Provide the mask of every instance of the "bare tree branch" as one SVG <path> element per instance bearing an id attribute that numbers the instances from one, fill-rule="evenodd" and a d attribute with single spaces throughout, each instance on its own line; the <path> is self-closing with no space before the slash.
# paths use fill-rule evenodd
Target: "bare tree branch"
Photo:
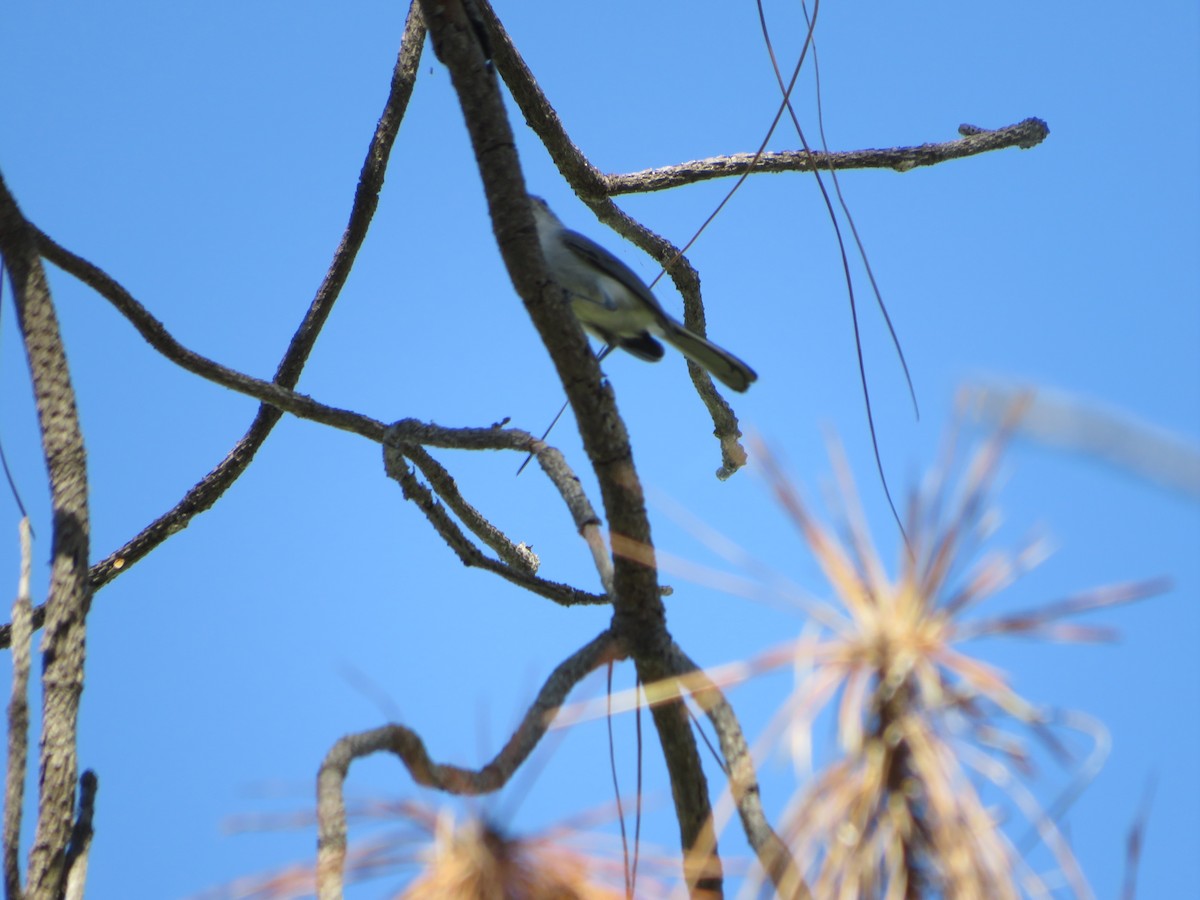
<path id="1" fill-rule="evenodd" d="M 671 647 L 671 657 L 678 677 L 686 679 L 690 694 L 708 716 L 718 737 L 731 791 L 747 838 L 779 896 L 791 900 L 805 900 L 811 896 L 792 855 L 784 842 L 772 828 L 763 811 L 757 777 L 752 756 L 739 722 L 720 688 L 676 644 Z"/>
<path id="2" fill-rule="evenodd" d="M 422 511 L 438 533 L 465 565 L 490 571 L 518 585 L 564 606 L 607 604 L 608 596 L 591 594 L 568 585 L 547 581 L 533 575 L 519 548 L 475 511 L 471 509 L 472 520 L 479 524 L 479 531 L 493 531 L 499 538 L 494 538 L 498 544 L 507 544 L 511 549 L 509 554 L 522 561 L 517 565 L 492 559 L 486 556 L 473 544 L 436 501 L 431 490 L 414 477 L 404 460 L 411 455 L 420 455 L 424 453 L 419 447 L 408 449 L 385 445 L 384 456 L 386 473 L 401 485 L 405 498 L 411 501 Z M 433 466 L 442 468 L 425 453 L 424 458 Z"/>
<path id="3" fill-rule="evenodd" d="M 512 737 L 491 761 L 476 771 L 432 761 L 419 735 L 404 726 L 394 724 L 341 738 L 329 751 L 319 770 L 317 785 L 317 802 L 319 823 L 317 889 L 320 900 L 340 899 L 347 844 L 347 829 L 343 786 L 351 764 L 356 759 L 379 752 L 390 752 L 400 759 L 416 783 L 460 795 L 479 795 L 497 790 L 506 783 L 539 743 L 569 693 L 586 675 L 609 662 L 623 658 L 620 642 L 607 630 L 559 665 L 547 680 Z"/>
<path id="4" fill-rule="evenodd" d="M 31 599 L 32 541 L 29 520 L 25 516 L 19 523 L 20 557 L 21 561 L 17 593 L 12 612 L 12 654 L 13 676 L 8 713 L 8 739 L 3 828 L 3 862 L 6 900 L 20 900 L 22 893 L 19 865 L 20 841 L 28 751 L 29 712 L 28 705 L 28 683 L 31 664 Z"/>
<path id="5" fill-rule="evenodd" d="M 530 126 L 542 141 L 561 172 L 576 193 L 586 202 L 601 221 L 645 251 L 667 270 L 684 300 L 684 322 L 689 329 L 701 335 L 706 335 L 706 321 L 698 274 L 678 247 L 625 214 L 611 200 L 610 176 L 601 174 L 570 139 L 558 116 L 488 3 L 480 0 L 478 6 L 489 35 L 498 70 Z M 704 369 L 688 361 L 688 369 L 694 384 L 711 417 L 722 454 L 722 466 L 717 476 L 725 479 L 745 463 L 746 453 L 737 441 L 741 434 L 737 418 Z"/>
<path id="6" fill-rule="evenodd" d="M 1015 124 L 991 130 L 965 125 L 959 127 L 961 138 L 946 142 L 894 148 L 831 152 L 788 151 L 762 154 L 742 153 L 720 156 L 626 174 L 602 176 L 609 195 L 657 191 L 718 178 L 738 176 L 750 171 L 757 173 L 808 172 L 819 170 L 873 169 L 888 168 L 901 172 L 1011 147 L 1030 149 L 1043 141 L 1050 132 L 1044 120 L 1032 117 Z"/>
<path id="7" fill-rule="evenodd" d="M 0 176 L 0 252 L 13 289 L 18 321 L 28 360 L 49 480 L 53 515 L 52 564 L 43 635 L 43 698 L 38 821 L 29 858 L 27 898 L 56 900 L 63 887 L 64 858 L 72 824 L 77 763 L 77 717 L 83 685 L 86 621 L 91 595 L 87 569 L 89 536 L 88 493 L 85 452 L 64 347 L 33 230 Z"/>
<path id="8" fill-rule="evenodd" d="M 98 780 L 93 770 L 85 770 L 80 779 L 80 797 L 79 810 L 71 836 L 66 858 L 66 886 L 63 900 L 83 900 L 88 867 L 88 857 L 94 832 L 93 823 L 95 800 L 98 787 Z"/>
<path id="9" fill-rule="evenodd" d="M 642 488 L 634 467 L 627 432 L 618 413 L 610 386 L 601 381 L 598 365 L 560 289 L 547 276 L 506 111 L 495 80 L 488 69 L 460 1 L 421 0 L 437 56 L 446 66 L 459 99 L 480 171 L 498 245 L 512 281 L 551 356 L 571 404 L 583 443 L 600 485 L 606 515 L 612 529 L 647 547 L 652 547 Z M 625 641 L 643 682 L 655 681 L 667 674 L 663 649 L 670 644 L 655 568 L 620 557 L 614 561 L 613 628 Z M 685 852 L 698 844 L 706 828 L 711 830 L 711 805 L 699 754 L 685 709 L 679 705 L 655 708 L 653 717 L 662 743 Z M 718 868 L 712 867 L 693 889 L 719 895 L 722 883 Z"/>
<path id="10" fill-rule="evenodd" d="M 294 388 L 318 336 L 349 275 L 375 211 L 391 151 L 415 83 L 426 32 L 415 2 L 409 12 L 393 74 L 390 93 L 366 155 L 347 226 L 325 277 L 277 369 L 274 380 L 280 387 Z M 92 588 L 99 588 L 133 565 L 173 534 L 187 527 L 194 516 L 207 510 L 247 468 L 281 416 L 273 405 L 262 405 L 246 433 L 215 468 L 184 495 L 180 502 L 91 569 Z M 118 306 L 117 295 L 124 292 L 95 267 L 60 247 L 39 231 L 38 236 L 40 250 L 51 262 L 82 280 Z"/>
<path id="11" fill-rule="evenodd" d="M 425 514 L 441 536 L 466 565 L 483 568 L 564 606 L 608 604 L 612 576 L 597 527 L 599 520 L 573 472 L 557 450 L 537 442 L 526 431 L 498 429 L 450 429 L 406 419 L 389 429 L 381 423 L 359 414 L 330 407 L 270 383 L 231 370 L 179 345 L 151 315 L 126 293 L 121 308 L 129 314 L 137 326 L 155 335 L 156 345 L 184 367 L 218 383 L 271 403 L 297 416 L 337 427 L 385 444 L 390 430 L 391 446 L 385 448 L 385 470 Z M 535 577 L 536 557 L 527 548 L 513 543 L 461 497 L 451 475 L 419 445 L 426 442 L 439 446 L 472 449 L 511 449 L 524 452 L 536 448 L 540 464 L 560 492 L 596 561 L 605 594 L 592 594 L 567 585 Z M 483 555 L 438 505 L 429 489 L 414 478 L 403 459 L 415 461 L 443 499 L 505 562 L 498 562 Z M 11 641 L 11 625 L 0 626 L 0 648 Z M 44 613 L 43 606 L 33 609 L 33 625 L 36 630 Z"/>
<path id="12" fill-rule="evenodd" d="M 967 125 L 960 126 L 961 140 L 913 147 L 828 153 L 794 152 L 727 155 L 629 174 L 604 174 L 592 164 L 568 136 L 558 116 L 487 1 L 479 0 L 478 6 L 499 71 L 531 128 L 541 139 L 561 173 L 600 220 L 650 254 L 669 273 L 684 300 L 684 323 L 692 330 L 706 335 L 706 319 L 698 276 L 680 249 L 623 213 L 610 199 L 617 195 L 655 191 L 711 179 L 763 172 L 806 171 L 834 168 L 889 168 L 902 171 L 1013 146 L 1029 149 L 1049 135 L 1045 121 L 1034 118 L 993 131 Z M 723 458 L 716 475 L 725 480 L 746 462 L 746 453 L 739 440 L 741 433 L 736 415 L 704 370 L 689 361 L 687 365 L 698 393 L 710 413 Z"/>
<path id="13" fill-rule="evenodd" d="M 386 428 L 384 424 L 367 416 L 319 403 L 274 381 L 268 382 L 245 374 L 216 362 L 184 346 L 169 333 L 165 326 L 113 278 L 89 262 L 60 247 L 41 234 L 41 245 L 46 258 L 78 277 L 110 301 L 155 350 L 182 368 L 209 381 L 259 400 L 277 410 L 363 436 L 375 442 L 381 442 Z M 175 530 L 186 528 L 187 520 L 180 520 Z M 96 577 L 100 584 L 106 583 L 102 571 Z"/>
<path id="14" fill-rule="evenodd" d="M 606 594 L 611 594 L 612 580 L 611 556 L 599 530 L 600 520 L 582 488 L 581 482 L 558 450 L 532 438 L 527 432 L 495 426 L 487 429 L 467 428 L 452 429 L 408 419 L 392 425 L 385 443 L 394 445 L 420 469 L 438 494 L 481 540 L 493 548 L 506 564 L 533 575 L 538 565 L 537 558 L 525 544 L 515 545 L 460 496 L 451 476 L 422 447 L 431 446 L 464 449 L 510 449 L 535 453 L 543 470 L 557 489 L 570 511 L 577 530 L 589 546 Z M 579 602 L 578 597 L 572 596 L 572 602 Z M 599 597 L 586 602 L 598 602 Z"/>

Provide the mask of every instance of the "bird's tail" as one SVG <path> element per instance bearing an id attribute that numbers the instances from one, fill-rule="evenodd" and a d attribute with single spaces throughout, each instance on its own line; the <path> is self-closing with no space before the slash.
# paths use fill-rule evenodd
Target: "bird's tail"
<path id="1" fill-rule="evenodd" d="M 668 320 L 662 336 L 669 343 L 691 360 L 705 369 L 713 376 L 734 391 L 743 392 L 757 379 L 756 373 L 748 365 L 732 354 L 691 331 L 675 321 Z"/>

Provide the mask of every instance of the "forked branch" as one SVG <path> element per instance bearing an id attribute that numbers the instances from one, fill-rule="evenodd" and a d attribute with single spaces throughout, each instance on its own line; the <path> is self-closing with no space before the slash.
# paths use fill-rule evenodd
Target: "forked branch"
<path id="1" fill-rule="evenodd" d="M 317 338 L 349 275 L 376 209 L 390 153 L 414 87 L 425 38 L 425 28 L 415 3 L 406 21 L 387 99 L 365 157 L 346 229 L 325 276 L 277 368 L 273 382 L 286 389 L 294 388 Z M 175 505 L 89 571 L 93 589 L 98 589 L 131 567 L 169 537 L 187 527 L 195 516 L 207 510 L 244 473 L 280 418 L 280 408 L 264 403 L 258 410 L 247 431 L 219 463 Z M 83 281 L 120 308 L 124 291 L 96 267 L 56 244 L 45 233 L 37 232 L 39 249 L 49 261 Z M 35 610 L 35 628 L 41 625 L 40 615 Z"/>

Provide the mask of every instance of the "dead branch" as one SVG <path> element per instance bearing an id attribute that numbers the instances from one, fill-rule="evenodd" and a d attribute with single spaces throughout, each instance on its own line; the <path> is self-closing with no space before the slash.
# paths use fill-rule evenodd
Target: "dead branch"
<path id="1" fill-rule="evenodd" d="M 96 795 L 98 788 L 98 780 L 93 770 L 87 770 L 80 776 L 80 796 L 79 809 L 73 829 L 66 856 L 66 884 L 63 900 L 83 900 L 87 874 L 89 853 L 94 832 L 93 823 Z"/>
<path id="2" fill-rule="evenodd" d="M 550 354 L 573 409 L 583 443 L 598 480 L 610 529 L 652 548 L 642 488 L 633 465 L 630 444 L 610 387 L 602 381 L 597 363 L 559 288 L 547 277 L 504 104 L 461 3 L 421 0 L 436 54 L 446 66 L 458 95 L 482 180 L 497 241 L 511 279 Z M 665 675 L 663 650 L 670 642 L 655 569 L 618 556 L 614 563 L 613 630 L 625 640 L 642 681 L 649 683 Z M 686 710 L 678 704 L 653 710 L 671 782 L 682 845 L 688 853 L 711 827 L 708 788 Z M 716 866 L 693 884 L 695 890 L 720 895 L 722 880 Z"/>
<path id="3" fill-rule="evenodd" d="M 763 810 L 757 776 L 752 756 L 739 722 L 720 688 L 674 643 L 670 652 L 676 676 L 686 679 L 690 694 L 708 717 L 718 738 L 731 792 L 747 838 L 779 896 L 791 900 L 808 900 L 811 895 L 787 846 L 770 825 Z"/>
<path id="4" fill-rule="evenodd" d="M 620 643 L 610 631 L 605 631 L 558 666 L 547 680 L 512 737 L 491 761 L 476 771 L 432 761 L 419 735 L 404 726 L 394 724 L 344 737 L 331 748 L 320 767 L 317 784 L 318 819 L 319 823 L 317 889 L 320 900 L 340 899 L 347 844 L 347 829 L 343 787 L 350 765 L 354 760 L 379 752 L 390 752 L 400 759 L 416 783 L 458 795 L 473 796 L 495 791 L 506 783 L 539 743 L 569 693 L 587 674 L 623 656 Z"/>
<path id="5" fill-rule="evenodd" d="M 1006 148 L 1030 149 L 1043 141 L 1049 134 L 1048 126 L 1042 119 L 1030 117 L 1018 123 L 991 130 L 965 125 L 959 127 L 961 138 L 945 142 L 892 148 L 831 152 L 788 151 L 760 154 L 742 153 L 720 156 L 626 174 L 602 176 L 609 195 L 658 191 L 703 181 L 752 173 L 810 172 L 824 170 L 875 169 L 886 168 L 901 172 Z"/>
<path id="6" fill-rule="evenodd" d="M 521 545 L 516 545 L 464 501 L 458 505 L 477 527 L 478 531 L 490 535 L 489 545 L 506 547 L 504 554 L 517 560 L 516 564 L 487 557 L 472 543 L 436 500 L 432 491 L 416 478 L 406 464 L 405 459 L 423 454 L 428 462 L 444 472 L 419 446 L 408 449 L 385 445 L 384 451 L 385 469 L 388 475 L 400 484 L 406 498 L 414 503 L 425 515 L 437 532 L 465 565 L 484 569 L 564 606 L 605 604 L 609 602 L 607 596 L 591 594 L 570 586 L 542 579 L 533 574 L 528 560 L 533 554 L 521 552 Z M 443 480 L 453 482 L 447 472 Z"/>
<path id="7" fill-rule="evenodd" d="M 34 233 L 0 175 L 0 253 L 13 289 L 19 328 L 26 349 L 50 486 L 53 517 L 51 578 L 46 605 L 42 676 L 43 690 L 42 731 L 40 745 L 38 819 L 28 865 L 28 898 L 55 900 L 63 889 L 65 855 L 73 819 L 77 765 L 77 718 L 83 683 L 86 623 L 91 597 L 87 568 L 89 537 L 88 488 L 85 451 L 66 356 Z"/>
<path id="8" fill-rule="evenodd" d="M 413 90 L 425 37 L 424 25 L 414 3 L 406 22 L 388 97 L 363 163 L 347 226 L 324 279 L 277 368 L 273 382 L 284 388 L 294 388 L 317 338 L 349 275 L 377 206 L 390 153 Z M 90 569 L 92 589 L 98 589 L 137 562 L 172 535 L 186 528 L 194 517 L 210 508 L 248 467 L 281 416 L 278 407 L 266 403 L 260 407 L 246 433 L 209 473 L 190 489 L 178 503 L 118 549 Z M 37 232 L 39 248 L 48 260 L 86 283 L 114 303 L 120 293 L 98 269 L 53 242 L 45 234 Z M 35 609 L 35 629 L 42 621 Z"/>
<path id="9" fill-rule="evenodd" d="M 526 544 L 515 545 L 460 496 L 451 476 L 422 447 L 431 446 L 464 449 L 508 449 L 535 453 L 544 472 L 554 485 L 570 511 L 577 530 L 589 546 L 606 595 L 611 594 L 612 578 L 611 557 L 599 531 L 600 519 L 588 499 L 579 479 L 558 450 L 532 438 L 527 432 L 495 426 L 487 429 L 467 428 L 452 429 L 408 419 L 394 424 L 390 430 L 384 446 L 394 445 L 420 469 L 438 494 L 475 534 L 496 552 L 506 564 L 533 575 L 536 571 L 538 561 Z M 581 602 L 574 592 L 571 602 Z M 598 597 L 584 602 L 604 602 Z M 385 448 L 385 465 L 389 457 Z"/>
<path id="10" fill-rule="evenodd" d="M 688 328 L 702 335 L 706 335 L 706 320 L 698 274 L 678 247 L 627 215 L 612 202 L 608 176 L 601 174 L 570 139 L 557 114 L 488 3 L 482 0 L 477 4 L 489 35 L 497 68 L 530 126 L 545 146 L 566 180 L 602 222 L 646 252 L 667 270 L 684 300 L 684 321 Z M 737 418 L 729 404 L 717 390 L 707 372 L 689 361 L 688 368 L 694 384 L 712 419 L 722 455 L 722 466 L 717 476 L 725 479 L 745 463 L 746 455 L 738 442 L 741 434 Z"/>
<path id="11" fill-rule="evenodd" d="M 28 755 L 29 710 L 28 705 L 28 683 L 31 664 L 31 640 L 32 636 L 31 607 L 32 538 L 28 518 L 22 518 L 19 527 L 20 553 L 21 562 L 17 593 L 12 612 L 12 655 L 13 677 L 8 713 L 8 739 L 3 828 L 3 863 L 5 892 L 7 900 L 20 900 L 22 893 L 19 865 L 21 823 L 23 816 L 24 792 Z"/>

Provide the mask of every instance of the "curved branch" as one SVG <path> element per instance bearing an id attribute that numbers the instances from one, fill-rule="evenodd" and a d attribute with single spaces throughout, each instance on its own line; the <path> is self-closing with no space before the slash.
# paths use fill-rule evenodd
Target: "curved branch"
<path id="1" fill-rule="evenodd" d="M 612 572 L 598 528 L 599 521 L 577 478 L 558 451 L 535 440 L 526 432 L 513 429 L 449 429 L 405 419 L 390 428 L 366 416 L 322 404 L 305 396 L 229 369 L 183 347 L 131 297 L 123 304 L 138 327 L 154 334 L 156 343 L 168 357 L 197 374 L 271 404 L 294 415 L 354 433 L 385 445 L 385 471 L 400 483 L 407 499 L 412 500 L 465 565 L 482 568 L 564 606 L 606 604 L 610 602 Z M 535 449 L 543 469 L 557 487 L 595 559 L 605 594 L 593 594 L 568 585 L 535 577 L 536 557 L 522 545 L 515 545 L 460 495 L 451 475 L 419 445 L 423 444 L 470 449 L 509 449 L 525 452 Z M 505 562 L 499 562 L 482 554 L 434 499 L 432 492 L 409 472 L 404 459 L 412 459 L 429 479 L 436 492 Z M 12 625 L 0 625 L 0 649 L 12 641 Z M 32 628 L 40 628 L 45 616 L 44 605 L 32 610 Z"/>
<path id="2" fill-rule="evenodd" d="M 620 210 L 610 198 L 589 204 L 600 220 L 649 254 L 670 276 L 684 303 L 684 323 L 692 331 L 703 336 L 707 335 L 706 314 L 701 292 L 699 275 L 681 249 Z M 738 419 L 728 401 L 721 395 L 708 372 L 690 360 L 686 360 L 691 379 L 712 420 L 722 457 L 722 466 L 717 472 L 718 479 L 725 480 L 747 463 L 747 453 L 738 440 L 742 437 Z"/>
<path id="3" fill-rule="evenodd" d="M 549 677 L 512 737 L 490 762 L 477 770 L 433 762 L 419 735 L 406 727 L 394 724 L 343 737 L 328 752 L 320 768 L 317 781 L 318 839 L 317 888 L 320 899 L 340 898 L 347 843 L 347 829 L 343 789 L 350 765 L 354 760 L 379 752 L 390 752 L 400 759 L 416 783 L 459 795 L 473 796 L 495 791 L 506 783 L 539 743 L 571 690 L 588 674 L 598 668 L 623 657 L 619 640 L 607 630 L 561 663 Z"/>
<path id="4" fill-rule="evenodd" d="M 323 404 L 283 386 L 278 382 L 258 379 L 216 362 L 186 347 L 170 334 L 166 327 L 113 278 L 97 267 L 42 236 L 41 242 L 46 258 L 78 277 L 109 300 L 155 350 L 182 368 L 207 380 L 258 400 L 274 409 L 276 418 L 281 411 L 357 434 L 380 443 L 386 429 L 385 424 L 366 416 Z M 117 556 L 113 564 L 118 571 L 127 567 L 131 561 Z M 102 564 L 97 565 L 96 579 L 102 586 L 105 575 Z M 175 532 L 187 526 L 187 519 L 173 525 Z"/>
<path id="5" fill-rule="evenodd" d="M 674 643 L 671 649 L 671 659 L 677 677 L 685 680 L 689 693 L 709 718 L 718 737 L 731 791 L 746 837 L 775 888 L 778 896 L 800 900 L 810 900 L 811 894 L 787 845 L 772 828 L 763 810 L 759 786 L 752 756 L 739 722 L 720 688 Z"/>
<path id="6" fill-rule="evenodd" d="M 347 226 L 326 275 L 276 371 L 274 383 L 289 389 L 295 386 L 315 342 L 351 270 L 377 206 L 389 156 L 413 90 L 426 34 L 419 11 L 414 3 L 407 20 L 393 73 L 390 92 L 364 161 Z M 100 588 L 140 560 L 169 537 L 188 526 L 192 518 L 208 509 L 245 471 L 281 416 L 273 405 L 261 405 L 246 433 L 220 462 L 173 507 L 89 571 L 93 588 Z M 48 260 L 86 283 L 118 306 L 117 297 L 125 292 L 97 268 L 54 243 L 49 237 L 38 231 L 39 249 Z M 41 624 L 35 610 L 35 628 Z"/>

